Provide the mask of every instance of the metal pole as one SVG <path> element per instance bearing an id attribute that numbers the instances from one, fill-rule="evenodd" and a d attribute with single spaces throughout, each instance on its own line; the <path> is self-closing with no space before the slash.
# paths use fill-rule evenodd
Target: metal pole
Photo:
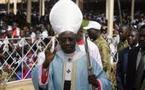
<path id="1" fill-rule="evenodd" d="M 109 9 L 108 14 L 108 35 L 111 39 L 112 38 L 113 32 L 113 25 L 114 11 L 114 0 L 106 0 L 110 2 L 109 3 L 108 11 Z"/>
<path id="2" fill-rule="evenodd" d="M 21 79 L 25 79 L 23 78 L 24 76 L 23 77 L 24 74 L 24 60 L 22 59 L 21 67 L 22 69 L 22 74 Z M 22 56 L 24 59 L 24 45 L 22 48 Z"/>
<path id="3" fill-rule="evenodd" d="M 131 21 L 135 20 L 134 19 L 134 14 L 135 4 L 135 0 L 132 0 L 131 5 Z"/>
<path id="4" fill-rule="evenodd" d="M 31 2 L 32 4 L 31 0 L 27 0 L 27 22 L 30 23 L 31 23 Z"/>

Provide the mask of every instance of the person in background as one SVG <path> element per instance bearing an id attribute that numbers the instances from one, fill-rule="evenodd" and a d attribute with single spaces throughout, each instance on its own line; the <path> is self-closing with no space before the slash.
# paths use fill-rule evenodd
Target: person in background
<path id="1" fill-rule="evenodd" d="M 129 46 L 125 48 L 120 51 L 119 52 L 119 59 L 116 67 L 117 67 L 116 71 L 116 75 L 117 87 L 118 90 L 125 90 L 126 82 L 127 67 L 128 61 L 128 56 L 129 50 L 131 50 L 133 48 L 138 46 L 138 31 L 136 30 L 130 29 L 128 33 L 127 39 Z"/>
<path id="2" fill-rule="evenodd" d="M 102 63 L 102 62 L 99 50 L 97 46 L 87 37 L 88 48 L 87 48 L 89 52 L 89 55 L 95 59 L 100 66 L 101 67 L 103 68 Z M 81 50 L 85 51 L 86 50 L 85 43 L 86 45 L 85 40 L 86 39 L 85 36 L 86 33 L 83 32 L 83 28 L 81 27 L 78 32 L 77 35 L 77 43 Z"/>
<path id="3" fill-rule="evenodd" d="M 120 39 L 120 41 L 117 47 L 118 51 L 118 52 L 123 49 L 127 47 L 128 47 L 127 36 L 127 34 L 129 27 L 130 26 L 124 25 L 122 26 L 121 27 L 119 31 Z"/>
<path id="4" fill-rule="evenodd" d="M 145 82 L 144 84 L 145 80 L 145 72 L 144 74 L 145 70 L 144 71 L 145 63 L 144 64 L 145 57 L 145 25 L 144 25 L 140 28 L 139 33 L 139 46 L 134 48 L 129 51 L 128 56 L 128 64 L 127 68 L 126 81 L 126 85 L 125 89 L 128 90 L 144 90 Z"/>
<path id="5" fill-rule="evenodd" d="M 86 29 L 88 33 L 90 39 L 98 46 L 101 57 L 102 62 L 104 71 L 108 73 L 109 76 L 108 70 L 111 70 L 109 69 L 110 63 L 110 51 L 106 40 L 102 37 L 101 32 L 101 25 L 98 23 L 94 21 L 89 21 L 89 22 L 88 26 L 84 27 L 84 29 Z"/>

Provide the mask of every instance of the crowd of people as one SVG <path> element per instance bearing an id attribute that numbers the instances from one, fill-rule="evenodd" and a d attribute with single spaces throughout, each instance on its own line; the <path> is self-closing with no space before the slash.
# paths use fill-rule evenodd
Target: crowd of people
<path id="1" fill-rule="evenodd" d="M 36 60 L 36 56 L 41 50 L 42 47 L 45 47 L 48 41 L 48 36 L 52 36 L 54 33 L 51 29 L 49 22 L 48 22 L 43 19 L 38 20 L 39 18 L 40 17 L 35 18 L 35 20 L 32 19 L 33 23 L 32 25 L 28 24 L 25 20 L 26 18 L 25 14 L 21 15 L 19 13 L 16 15 L 15 15 L 11 13 L 9 14 L 3 14 L 1 15 L 0 24 L 0 58 L 1 58 L 0 62 L 0 66 L 1 70 L 5 70 L 5 68 L 8 73 L 11 71 L 10 75 L 11 77 L 11 73 L 16 73 L 16 75 L 12 75 L 11 79 L 9 79 L 10 81 L 13 80 L 25 79 L 26 78 L 31 77 L 30 74 L 31 72 L 29 71 L 32 67 Z M 22 67 L 22 60 L 23 62 L 24 63 Z M 40 48 L 39 47 L 39 46 L 42 46 Z M 25 74 L 30 73 L 27 75 Z M 45 21 L 46 23 L 43 22 Z M 37 45 L 38 44 L 39 44 L 41 45 Z M 32 17 L 34 17 L 33 15 Z M 43 16 L 42 18 L 44 18 Z"/>
<path id="2" fill-rule="evenodd" d="M 107 30 L 107 21 L 105 17 L 105 14 L 98 11 L 91 10 L 89 11 L 83 11 L 83 20 L 80 26 L 79 31 L 71 31 L 75 33 L 75 34 L 68 32 L 63 31 L 63 29 L 72 29 L 69 27 L 69 23 L 77 26 L 77 22 L 73 21 L 68 23 L 67 18 L 62 16 L 67 23 L 64 23 L 61 19 L 57 18 L 59 20 L 53 19 L 57 17 L 51 17 L 47 14 L 41 17 L 32 13 L 32 23 L 30 24 L 26 22 L 26 15 L 22 12 L 18 12 L 16 16 L 13 13 L 0 15 L 0 69 L 5 71 L 9 73 L 11 70 L 16 68 L 16 74 L 12 76 L 10 80 L 18 80 L 32 77 L 34 84 L 36 90 L 45 90 L 49 88 L 51 90 L 59 90 L 59 88 L 64 88 L 64 90 L 70 90 L 70 88 L 81 88 L 78 90 L 89 90 L 88 85 L 89 83 L 98 88 L 105 90 L 145 90 L 145 76 L 144 69 L 145 65 L 144 61 L 145 37 L 145 14 L 140 11 L 136 12 L 135 16 L 133 21 L 131 21 L 131 16 L 126 12 L 122 12 L 122 19 L 121 21 L 119 15 L 114 16 L 113 34 L 112 38 L 108 37 Z M 48 51 L 44 52 L 39 48 L 42 47 L 47 46 L 48 42 L 52 40 L 47 37 L 56 35 L 56 32 L 61 34 L 57 38 L 59 43 L 55 46 L 61 45 L 55 50 L 56 54 L 53 61 L 50 60 L 46 61 L 46 59 L 50 59 L 51 53 Z M 94 73 L 88 77 L 88 82 L 86 82 L 87 72 L 87 67 L 86 60 L 84 52 L 87 52 L 91 58 L 92 66 L 94 70 Z M 74 15 L 79 12 L 76 10 L 75 14 L 69 14 L 63 13 L 70 16 L 75 20 L 77 16 Z M 73 56 L 73 55 L 78 62 L 70 63 L 72 60 L 69 61 L 69 58 Z M 81 53 L 77 50 L 74 49 L 75 45 L 75 38 L 77 45 L 81 49 Z M 43 43 L 40 44 L 40 47 L 34 42 L 41 39 Z M 30 67 L 35 67 L 31 77 L 31 69 L 29 72 Z M 76 78 L 74 70 L 76 70 L 78 79 L 72 80 L 72 78 Z M 68 61 L 63 63 L 61 60 L 63 58 L 68 59 Z M 23 60 L 23 66 L 19 63 Z M 85 46 L 87 40 L 88 44 L 88 47 Z M 63 87 L 60 83 L 64 82 Z M 73 26 L 74 29 L 79 28 L 74 26 Z M 78 67 L 73 68 L 75 64 Z M 74 52 L 78 54 L 79 56 L 75 55 Z M 68 74 L 70 71 L 73 75 Z M 84 62 L 80 61 L 84 58 Z M 24 43 L 23 38 L 25 38 L 25 43 Z M 77 82 L 77 87 L 74 82 Z M 66 24 L 66 27 L 62 26 Z M 61 29 L 59 31 L 55 29 Z M 64 52 L 64 57 L 62 53 L 62 52 Z M 82 69 L 86 67 L 86 70 Z M 56 26 L 63 25 L 60 27 Z M 86 33 L 88 36 L 85 37 Z M 40 68 L 41 64 L 43 66 Z M 49 76 L 47 75 L 49 71 Z M 52 20 L 56 20 L 56 22 Z M 60 24 L 59 19 L 61 22 Z M 64 73 L 65 75 L 61 74 Z"/>
<path id="3" fill-rule="evenodd" d="M 113 38 L 110 40 L 107 34 L 107 29 L 106 24 L 107 26 L 107 21 L 105 18 L 104 14 L 97 15 L 91 11 L 91 14 L 90 12 L 85 15 L 89 17 L 87 19 L 93 18 L 91 20 L 95 21 L 101 24 L 102 26 L 102 28 L 98 30 L 94 27 L 92 31 L 90 30 L 88 30 L 88 34 L 90 34 L 90 39 L 91 37 L 99 48 L 100 53 L 102 56 L 102 57 L 106 56 L 106 59 L 102 58 L 103 70 L 106 66 L 104 65 L 107 65 L 109 71 L 111 66 L 111 70 L 109 73 L 110 80 L 112 81 L 113 87 L 118 90 L 143 90 L 145 89 L 144 84 L 144 70 L 142 70 L 144 66 L 144 65 L 140 66 L 138 62 L 142 63 L 142 64 L 144 63 L 139 61 L 142 61 L 140 60 L 142 56 L 144 57 L 144 55 L 143 55 L 138 54 L 142 51 L 139 50 L 143 50 L 144 52 L 144 39 L 143 35 L 144 31 L 145 21 L 144 13 L 138 12 L 135 13 L 135 17 L 133 21 L 131 21 L 131 16 L 127 13 L 123 13 L 122 19 L 122 23 L 120 22 L 119 17 L 120 16 L 115 15 L 114 18 L 114 23 Z M 109 55 L 110 53 L 109 57 L 113 56 L 113 60 L 114 66 L 112 63 L 111 59 L 107 60 L 107 58 L 107 51 Z M 101 37 L 103 37 L 103 40 L 100 37 L 96 38 L 101 32 Z M 108 61 L 108 64 L 106 64 L 104 60 Z M 102 54 L 102 53 L 104 50 L 105 54 L 106 55 Z M 102 44 L 102 46 L 101 46 L 100 41 Z M 108 51 L 108 48 L 109 48 L 110 51 Z M 104 47 L 103 47 L 103 43 L 104 43 Z M 112 46 L 111 44 L 113 44 L 113 48 Z M 91 21 L 88 22 L 91 23 Z M 97 25 L 98 24 L 94 25 L 97 26 Z M 96 34 L 96 35 L 94 34 L 95 32 Z M 103 48 L 103 49 L 100 48 L 102 47 Z M 104 41 L 105 39 L 105 42 L 102 41 Z M 116 56 L 117 53 L 117 58 Z M 95 37 L 95 41 L 94 39 Z M 105 49 L 106 47 L 106 51 Z M 113 79 L 112 77 L 113 75 Z"/>

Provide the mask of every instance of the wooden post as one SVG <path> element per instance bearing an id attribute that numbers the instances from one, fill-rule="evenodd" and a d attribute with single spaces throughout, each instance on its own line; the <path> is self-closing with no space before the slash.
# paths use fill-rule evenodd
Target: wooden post
<path id="1" fill-rule="evenodd" d="M 135 4 L 135 0 L 132 0 L 131 3 L 131 21 L 135 20 L 134 19 L 134 12 Z"/>
<path id="2" fill-rule="evenodd" d="M 109 4 L 109 0 L 106 0 L 106 18 L 108 21 L 108 16 L 109 12 L 108 14 Z"/>
<path id="3" fill-rule="evenodd" d="M 109 3 L 108 6 L 109 4 L 108 9 L 108 35 L 111 39 L 112 38 L 113 32 L 113 25 L 114 11 L 114 0 L 106 0 L 110 2 Z"/>
<path id="4" fill-rule="evenodd" d="M 82 12 L 83 10 L 83 0 L 76 0 L 76 4 L 78 5 Z"/>
<path id="5" fill-rule="evenodd" d="M 39 0 L 39 16 L 42 16 L 42 0 Z"/>
<path id="6" fill-rule="evenodd" d="M 79 0 L 76 0 L 76 3 L 79 7 Z"/>
<path id="7" fill-rule="evenodd" d="M 42 16 L 46 15 L 45 14 L 45 0 L 42 0 L 42 6 L 41 4 L 42 8 Z"/>
<path id="8" fill-rule="evenodd" d="M 13 11 L 16 16 L 17 13 L 17 0 L 14 0 L 14 4 Z"/>
<path id="9" fill-rule="evenodd" d="M 27 22 L 30 23 L 31 23 L 31 5 L 32 1 L 31 0 L 27 0 Z"/>
<path id="10" fill-rule="evenodd" d="M 121 26 L 122 24 L 122 14 L 121 9 L 120 0 L 117 0 L 118 4 L 119 15 Z"/>
<path id="11" fill-rule="evenodd" d="M 7 11 L 9 15 L 10 12 L 10 0 L 8 0 L 7 3 Z"/>

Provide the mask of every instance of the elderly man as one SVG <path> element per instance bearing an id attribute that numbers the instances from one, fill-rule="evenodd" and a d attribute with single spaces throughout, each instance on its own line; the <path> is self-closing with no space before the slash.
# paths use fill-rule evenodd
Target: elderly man
<path id="1" fill-rule="evenodd" d="M 55 4 L 50 13 L 50 22 L 54 31 L 59 34 L 58 35 L 58 39 L 60 46 L 61 49 L 55 52 L 57 53 L 54 54 L 50 53 L 48 49 L 46 52 L 46 59 L 42 65 L 38 66 L 33 70 L 32 74 L 32 78 L 35 89 L 36 90 L 92 90 L 89 85 L 92 85 L 94 89 L 105 90 L 110 90 L 110 83 L 107 78 L 104 72 L 103 71 L 93 58 L 90 59 L 93 71 L 93 74 L 89 75 L 88 72 L 88 61 L 86 56 L 87 56 L 85 52 L 80 50 L 76 44 L 76 34 L 79 29 L 82 22 L 82 14 L 77 5 L 75 4 L 70 0 L 60 0 Z"/>

